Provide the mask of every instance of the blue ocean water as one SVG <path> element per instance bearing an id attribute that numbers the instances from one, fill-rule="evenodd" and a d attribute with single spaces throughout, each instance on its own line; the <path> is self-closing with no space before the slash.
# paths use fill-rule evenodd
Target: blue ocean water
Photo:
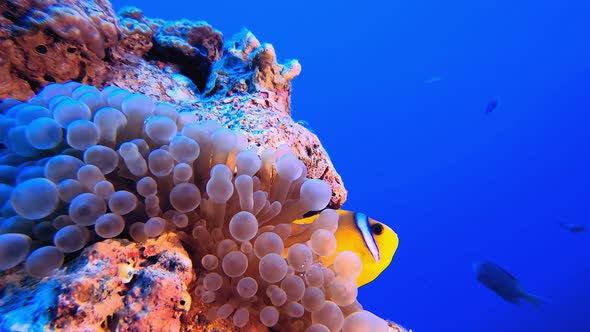
<path id="1" fill-rule="evenodd" d="M 559 227 L 560 221 L 590 225 L 590 2 L 577 0 L 473 1 L 313 1 L 294 2 L 268 1 L 189 1 L 153 2 L 113 0 L 115 10 L 127 4 L 141 7 L 147 16 L 174 19 L 206 20 L 228 38 L 246 26 L 262 41 L 274 44 L 279 60 L 298 58 L 304 70 L 293 82 L 292 111 L 294 119 L 307 121 L 326 147 L 350 194 L 345 208 L 364 212 L 396 229 L 401 244 L 391 266 L 378 280 L 360 289 L 360 300 L 366 309 L 417 331 L 492 332 L 553 331 L 590 332 L 590 233 L 572 234 Z M 492 260 L 509 271 L 531 292 L 546 300 L 539 310 L 527 304 L 518 306 L 506 302 L 476 281 L 470 264 L 476 260 Z M 486 104 L 497 98 L 498 108 L 486 116 Z"/>

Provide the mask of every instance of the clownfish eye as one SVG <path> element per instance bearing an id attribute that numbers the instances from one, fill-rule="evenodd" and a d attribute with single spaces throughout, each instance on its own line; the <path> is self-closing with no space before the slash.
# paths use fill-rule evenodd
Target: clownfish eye
<path id="1" fill-rule="evenodd" d="M 379 223 L 374 223 L 376 224 L 371 225 L 371 230 L 373 234 L 377 235 L 381 235 L 383 232 L 383 226 Z"/>

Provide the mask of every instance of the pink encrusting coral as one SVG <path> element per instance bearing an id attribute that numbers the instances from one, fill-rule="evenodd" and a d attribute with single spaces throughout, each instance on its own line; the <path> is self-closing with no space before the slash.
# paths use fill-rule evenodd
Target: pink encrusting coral
<path id="1" fill-rule="evenodd" d="M 18 0 L 0 1 L 0 91 L 0 95 L 9 95 L 13 98 L 21 98 L 32 95 L 34 91 L 51 82 L 73 80 L 91 83 L 102 82 L 108 75 L 108 64 L 102 60 L 110 58 L 112 49 L 120 42 L 121 34 L 117 17 L 108 1 L 104 0 L 89 1 L 83 0 L 24 1 Z"/>
<path id="2" fill-rule="evenodd" d="M 1 243 L 11 247 L 11 255 L 0 255 L 0 265 L 5 271 L 23 262 L 27 273 L 36 277 L 49 276 L 63 264 L 65 254 L 73 253 L 100 239 L 128 236 L 139 243 L 169 232 L 175 232 L 188 248 L 196 269 L 196 282 L 193 286 L 193 296 L 210 305 L 206 315 L 209 320 L 230 319 L 236 327 L 244 327 L 251 321 L 286 330 L 314 329 L 320 324 L 332 331 L 359 324 L 359 318 L 345 320 L 346 316 L 363 309 L 356 301 L 355 279 L 360 272 L 359 263 L 343 263 L 344 269 L 322 266 L 319 262 L 320 255 L 331 256 L 335 250 L 318 250 L 313 244 L 297 243 L 285 248 L 291 234 L 291 223 L 308 212 L 325 209 L 333 193 L 330 186 L 321 180 L 307 178 L 307 169 L 287 145 L 257 154 L 256 150 L 248 149 L 247 137 L 214 121 L 201 121 L 191 113 L 176 112 L 172 106 L 116 87 L 108 87 L 100 91 L 92 87 L 71 82 L 64 84 L 50 84 L 25 104 L 9 100 L 1 103 L 0 142 L 6 147 L 0 156 L 3 167 L 0 173 L 6 192 L 2 203 Z M 333 242 L 339 214 L 328 208 L 320 213 L 317 233 Z M 47 145 L 39 145 L 29 132 L 39 132 L 36 127 L 48 123 L 58 128 Z M 360 261 L 356 255 L 343 251 L 335 261 Z M 387 331 L 387 322 L 376 318 L 368 320 Z"/>

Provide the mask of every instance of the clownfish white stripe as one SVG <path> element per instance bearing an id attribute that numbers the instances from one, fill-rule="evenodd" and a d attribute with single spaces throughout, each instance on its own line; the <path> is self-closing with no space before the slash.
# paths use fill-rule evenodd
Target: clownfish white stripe
<path id="1" fill-rule="evenodd" d="M 354 217 L 356 226 L 361 234 L 365 244 L 374 258 L 378 264 L 380 260 L 380 254 L 379 249 L 377 245 L 373 236 L 367 215 L 360 213 L 355 213 Z"/>

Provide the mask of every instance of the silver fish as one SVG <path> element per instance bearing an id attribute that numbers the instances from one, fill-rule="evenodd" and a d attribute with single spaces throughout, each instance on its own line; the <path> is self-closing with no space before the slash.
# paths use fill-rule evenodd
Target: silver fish
<path id="1" fill-rule="evenodd" d="M 443 80 L 443 77 L 439 76 L 433 76 L 424 81 L 424 84 L 431 84 L 439 82 Z"/>

